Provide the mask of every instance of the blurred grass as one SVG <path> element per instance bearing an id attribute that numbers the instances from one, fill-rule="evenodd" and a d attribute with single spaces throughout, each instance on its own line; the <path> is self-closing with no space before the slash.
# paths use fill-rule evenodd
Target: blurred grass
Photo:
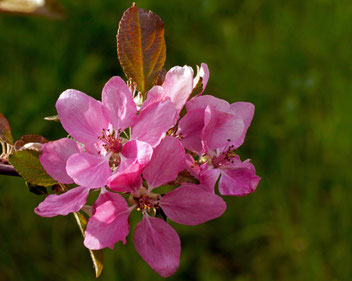
<path id="1" fill-rule="evenodd" d="M 208 63 L 211 77 L 206 92 L 233 102 L 241 100 L 256 104 L 255 117 L 244 144 L 239 153 L 242 159 L 252 158 L 262 180 L 257 192 L 244 198 L 226 197 L 228 208 L 224 216 L 203 225 L 192 227 L 173 224 L 180 235 L 182 243 L 182 254 L 180 268 L 170 280 L 238 281 L 257 280 L 352 280 L 351 213 L 351 191 L 352 175 L 349 171 L 351 155 L 352 55 L 352 6 L 349 1 L 311 0 L 307 1 L 213 0 L 175 1 L 145 0 L 136 3 L 141 7 L 153 10 L 165 21 L 167 48 L 167 68 L 177 65 Z M 61 92 L 68 88 L 76 88 L 99 99 L 103 84 L 113 75 L 122 75 L 116 53 L 116 33 L 119 20 L 124 10 L 130 6 L 130 1 L 62 1 L 69 16 L 63 21 L 0 14 L 0 110 L 10 121 L 15 139 L 26 133 L 42 134 L 51 140 L 66 135 L 59 124 L 44 121 L 42 117 L 55 114 L 55 102 Z M 29 193 L 21 179 L 4 177 L 0 178 L 0 280 L 95 280 L 88 252 L 82 245 L 82 238 L 72 216 L 45 219 L 34 214 L 33 210 L 43 198 Z M 106 250 L 105 268 L 100 280 L 162 280 L 141 259 L 135 251 L 131 234 L 126 247 L 117 243 L 115 251 Z M 132 219 L 132 233 L 137 218 Z"/>

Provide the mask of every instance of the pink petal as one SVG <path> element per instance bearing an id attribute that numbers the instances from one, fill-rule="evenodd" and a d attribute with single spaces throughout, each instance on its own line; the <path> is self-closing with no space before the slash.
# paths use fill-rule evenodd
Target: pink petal
<path id="1" fill-rule="evenodd" d="M 205 111 L 205 115 L 204 120 L 205 125 L 202 131 L 201 137 L 204 153 L 210 150 L 214 150 L 219 148 L 223 148 L 230 143 L 238 140 L 242 136 L 244 129 L 244 125 L 243 121 L 239 116 L 219 111 L 212 107 L 208 106 Z"/>
<path id="2" fill-rule="evenodd" d="M 89 144 L 97 142 L 103 128 L 108 128 L 109 121 L 107 112 L 106 112 L 104 107 L 100 102 L 89 96 L 81 92 L 74 90 L 65 90 L 60 96 L 56 104 L 56 108 L 62 125 L 67 132 L 75 139 L 84 144 Z"/>
<path id="3" fill-rule="evenodd" d="M 143 170 L 143 166 L 137 162 L 136 162 L 126 167 L 128 168 L 124 169 L 126 170 L 118 171 L 109 178 L 107 182 L 107 186 L 112 190 L 118 192 L 132 192 L 136 191 L 140 188 L 142 184 L 142 180 L 141 175 Z"/>
<path id="4" fill-rule="evenodd" d="M 65 184 L 70 184 L 74 182 L 71 177 L 67 174 L 66 169 L 66 164 L 67 160 L 70 156 L 83 150 L 77 143 L 72 140 L 67 138 L 64 138 L 59 140 L 52 142 L 47 143 L 42 146 L 42 150 L 40 158 L 41 163 L 48 174 L 53 178 L 59 182 Z"/>
<path id="5" fill-rule="evenodd" d="M 103 105 L 107 108 L 109 113 L 110 119 L 115 130 L 120 129 L 122 131 L 129 127 L 133 125 L 137 117 L 137 108 L 132 96 L 131 92 L 124 81 L 124 80 L 117 76 L 110 79 L 105 85 L 103 89 L 102 96 L 102 101 Z"/>
<path id="6" fill-rule="evenodd" d="M 253 104 L 252 103 L 244 102 L 237 102 L 230 105 L 230 112 L 235 115 L 239 116 L 243 119 L 244 125 L 244 130 L 242 136 L 235 142 L 233 144 L 236 148 L 242 145 L 243 142 L 248 128 L 250 125 L 253 118 L 255 108 Z"/>
<path id="7" fill-rule="evenodd" d="M 167 217 L 178 223 L 188 225 L 195 225 L 203 223 L 209 220 L 214 219 L 222 215 L 226 208 L 226 204 L 222 198 L 214 193 L 208 192 L 198 185 L 190 184 L 184 184 L 168 193 L 161 198 L 160 205 Z"/>
<path id="8" fill-rule="evenodd" d="M 179 121 L 177 134 L 181 136 L 182 143 L 186 149 L 187 149 L 200 155 L 202 148 L 201 137 L 201 133 L 204 126 L 204 109 L 197 109 L 189 112 Z"/>
<path id="9" fill-rule="evenodd" d="M 85 234 L 84 246 L 92 250 L 96 250 L 108 247 L 113 249 L 116 242 L 121 241 L 126 245 L 126 237 L 129 232 L 129 225 L 128 221 L 129 211 L 128 205 L 125 199 L 121 195 L 110 192 L 103 192 L 93 205 L 92 214 L 88 222 Z"/>
<path id="10" fill-rule="evenodd" d="M 186 161 L 187 169 L 193 177 L 195 177 L 200 183 L 199 187 L 201 187 L 206 191 L 213 193 L 215 192 L 214 189 L 216 183 L 218 179 L 220 174 L 220 170 L 218 169 L 209 168 L 207 163 L 200 165 L 196 162 L 195 162 L 193 158 L 190 154 L 186 154 Z"/>
<path id="11" fill-rule="evenodd" d="M 147 263 L 151 268 L 163 277 L 167 277 L 175 273 L 179 265 L 181 246 L 180 240 L 178 235 L 174 229 L 171 226 L 161 219 L 153 217 L 145 216 L 138 224 L 135 230 L 134 237 L 134 241 L 136 249 L 139 254 Z"/>
<path id="12" fill-rule="evenodd" d="M 123 149 L 121 153 L 122 155 L 126 160 L 125 162 L 128 164 L 135 162 L 136 159 L 140 164 L 144 166 L 150 162 L 153 153 L 153 149 L 150 144 L 147 143 L 142 141 L 134 140 L 132 140 L 123 145 Z M 119 164 L 123 166 L 124 163 Z"/>
<path id="13" fill-rule="evenodd" d="M 186 106 L 187 112 L 197 109 L 206 109 L 206 107 L 210 105 L 218 111 L 227 112 L 230 110 L 230 104 L 226 101 L 222 99 L 217 98 L 213 96 L 207 95 L 203 95 L 205 96 L 198 96 L 194 98 L 187 102 Z"/>
<path id="14" fill-rule="evenodd" d="M 209 69 L 207 65 L 208 64 L 202 63 L 201 62 L 200 72 L 200 76 L 203 80 L 202 81 L 203 87 L 203 91 L 204 91 L 207 85 L 209 78 Z"/>
<path id="15" fill-rule="evenodd" d="M 163 87 L 156 85 L 151 88 L 147 95 L 147 99 L 143 102 L 141 109 L 142 110 L 146 109 L 145 108 L 153 103 L 162 101 L 170 99 L 171 98 L 167 97 L 165 91 Z"/>
<path id="16" fill-rule="evenodd" d="M 109 158 L 96 156 L 86 153 L 78 153 L 73 155 L 68 159 L 66 168 L 68 175 L 72 177 L 76 184 L 84 186 L 91 188 L 97 188 L 105 186 L 108 178 L 111 174 L 111 170 L 109 164 Z"/>
<path id="17" fill-rule="evenodd" d="M 197 84 L 199 80 L 199 78 L 202 78 L 202 88 L 203 88 L 202 92 L 197 95 L 197 96 L 201 95 L 204 91 L 208 82 L 209 78 L 209 70 L 207 64 L 203 63 L 202 62 L 200 69 L 199 67 L 198 72 L 196 76 L 193 81 L 193 86 L 194 88 Z"/>
<path id="18" fill-rule="evenodd" d="M 79 186 L 71 189 L 60 195 L 52 194 L 47 196 L 44 201 L 39 204 L 37 208 L 35 208 L 35 213 L 43 217 L 51 217 L 59 215 L 66 215 L 70 213 L 79 211 L 83 206 L 86 202 L 89 192 L 89 188 Z"/>
<path id="19" fill-rule="evenodd" d="M 260 180 L 260 177 L 256 176 L 255 166 L 247 160 L 242 163 L 237 156 L 233 164 L 228 166 L 222 171 L 222 175 L 219 182 L 219 192 L 223 195 L 244 196 L 255 191 L 258 184 Z"/>
<path id="20" fill-rule="evenodd" d="M 198 180 L 199 180 L 199 176 L 201 171 L 201 169 L 198 163 L 196 163 L 192 155 L 188 154 L 186 154 L 186 167 L 189 173 Z"/>
<path id="21" fill-rule="evenodd" d="M 207 170 L 203 170 L 200 174 L 199 179 L 201 186 L 205 188 L 206 191 L 214 193 L 214 191 L 215 185 L 218 179 L 220 174 L 220 170 L 218 169 L 205 169 Z"/>
<path id="22" fill-rule="evenodd" d="M 144 170 L 143 174 L 146 181 L 151 188 L 158 187 L 171 181 L 175 180 L 179 172 L 186 168 L 186 158 L 184 148 L 179 140 L 171 136 L 167 136 L 154 150 L 152 159 L 151 160 Z"/>
<path id="23" fill-rule="evenodd" d="M 149 143 L 153 147 L 157 146 L 168 130 L 175 125 L 176 117 L 176 112 L 175 105 L 169 101 L 163 102 L 156 102 L 147 107 L 141 111 L 135 124 L 132 128 L 132 135 L 131 139 L 143 141 Z"/>
<path id="24" fill-rule="evenodd" d="M 189 97 L 193 89 L 193 68 L 186 66 L 182 67 L 178 66 L 175 66 L 168 71 L 166 75 L 165 80 L 163 84 L 163 87 L 167 95 L 176 106 L 176 108 L 179 112 L 181 110 Z"/>

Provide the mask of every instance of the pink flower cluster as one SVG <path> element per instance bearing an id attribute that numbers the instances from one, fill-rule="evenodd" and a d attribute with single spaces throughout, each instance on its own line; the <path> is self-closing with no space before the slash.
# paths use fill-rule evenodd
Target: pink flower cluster
<path id="1" fill-rule="evenodd" d="M 174 273 L 179 265 L 181 246 L 178 234 L 166 221 L 166 217 L 177 223 L 188 225 L 196 225 L 221 216 L 227 207 L 224 201 L 214 190 L 218 180 L 219 194 L 243 196 L 254 191 L 260 179 L 255 173 L 255 169 L 249 160 L 242 162 L 235 150 L 242 144 L 254 113 L 254 107 L 251 103 L 241 102 L 230 104 L 223 100 L 207 95 L 202 95 L 209 78 L 209 72 L 206 64 L 202 64 L 196 79 L 191 67 L 174 67 L 167 72 L 165 80 L 161 86 L 154 86 L 148 93 L 145 101 L 141 101 L 141 95 L 130 87 L 119 77 L 112 77 L 103 88 L 101 102 L 81 92 L 74 90 L 66 90 L 60 96 L 56 104 L 56 108 L 63 127 L 71 136 L 44 144 L 40 158 L 42 165 L 51 177 L 63 184 L 73 184 L 77 186 L 59 195 L 51 194 L 34 210 L 39 216 L 50 217 L 79 211 L 86 203 L 90 190 L 100 190 L 100 194 L 93 206 L 85 233 L 84 246 L 95 251 L 106 247 L 113 248 L 115 243 L 119 241 L 126 243 L 126 238 L 129 232 L 129 214 L 134 210 L 141 212 L 142 218 L 136 227 L 134 234 L 135 248 L 142 258 L 161 276 L 166 277 Z M 202 81 L 203 91 L 196 96 L 189 98 L 200 77 Z M 155 189 L 166 185 L 175 186 L 172 190 L 165 194 L 155 193 Z M 185 106 L 186 114 L 182 114 Z"/>

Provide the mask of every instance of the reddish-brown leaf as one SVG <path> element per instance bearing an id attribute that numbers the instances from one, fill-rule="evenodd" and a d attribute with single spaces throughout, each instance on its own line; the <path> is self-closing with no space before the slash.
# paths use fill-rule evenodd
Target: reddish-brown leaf
<path id="1" fill-rule="evenodd" d="M 34 144 L 43 144 L 49 142 L 43 136 L 37 135 L 23 135 L 20 140 L 16 141 L 14 145 L 15 150 L 19 150 L 25 146 L 27 144 L 33 144 L 33 146 L 31 147 L 26 147 L 28 148 L 35 149 L 36 145 Z"/>
<path id="2" fill-rule="evenodd" d="M 11 133 L 10 126 L 6 118 L 0 113 L 0 140 L 11 144 L 13 143 L 13 138 Z"/>
<path id="3" fill-rule="evenodd" d="M 127 78 L 130 79 L 137 84 L 137 90 L 143 93 L 147 92 L 154 84 L 165 62 L 166 56 L 166 48 L 164 36 L 164 24 L 160 17 L 150 11 L 149 12 L 137 7 L 134 2 L 131 8 L 126 10 L 120 22 L 117 37 L 117 46 L 120 63 Z"/>

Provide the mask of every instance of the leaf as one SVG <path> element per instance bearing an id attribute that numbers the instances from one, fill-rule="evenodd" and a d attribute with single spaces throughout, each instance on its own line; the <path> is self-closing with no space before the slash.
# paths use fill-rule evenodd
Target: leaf
<path id="1" fill-rule="evenodd" d="M 157 80 L 156 78 L 155 85 L 157 85 L 162 86 L 164 82 L 166 75 L 167 72 L 165 68 L 162 68 L 158 75 Z"/>
<path id="2" fill-rule="evenodd" d="M 120 63 L 127 78 L 130 79 L 137 84 L 137 90 L 143 93 L 147 92 L 154 84 L 165 62 L 166 56 L 166 46 L 164 36 L 164 24 L 160 17 L 150 11 L 149 12 L 137 7 L 134 2 L 132 7 L 126 10 L 120 22 L 117 37 L 117 46 Z"/>
<path id="3" fill-rule="evenodd" d="M 10 144 L 13 144 L 13 138 L 11 132 L 10 126 L 6 118 L 0 113 L 0 141 L 3 141 Z"/>
<path id="4" fill-rule="evenodd" d="M 37 195 L 49 194 L 48 193 L 46 187 L 32 184 L 28 182 L 26 182 L 26 186 L 28 187 L 29 191 Z"/>
<path id="5" fill-rule="evenodd" d="M 19 150 L 25 146 L 25 145 L 30 146 L 31 142 L 33 145 L 31 146 L 36 147 L 35 144 L 43 144 L 48 142 L 49 141 L 42 136 L 38 135 L 23 135 L 20 140 L 16 141 L 14 145 L 15 150 Z M 39 146 L 40 148 L 40 145 L 37 145 L 37 147 Z M 30 148 L 29 146 L 28 148 Z M 35 148 L 34 150 L 36 150 Z"/>
<path id="6" fill-rule="evenodd" d="M 101 275 L 103 268 L 104 257 L 104 253 L 103 250 L 92 250 L 88 249 L 90 253 L 97 278 Z M 88 221 L 86 217 L 82 214 L 78 212 L 73 212 L 74 216 L 84 238 L 85 236 L 85 231 Z"/>
<path id="7" fill-rule="evenodd" d="M 9 156 L 9 162 L 13 165 L 16 170 L 24 179 L 30 183 L 35 185 L 46 186 L 51 186 L 58 183 L 48 175 L 45 170 L 42 166 L 39 158 L 40 152 L 30 149 L 25 149 L 23 150 L 16 151 Z"/>
<path id="8" fill-rule="evenodd" d="M 0 12 L 13 13 L 17 14 L 30 15 L 38 15 L 53 19 L 62 19 L 65 15 L 65 11 L 61 4 L 56 0 L 0 0 Z"/>

